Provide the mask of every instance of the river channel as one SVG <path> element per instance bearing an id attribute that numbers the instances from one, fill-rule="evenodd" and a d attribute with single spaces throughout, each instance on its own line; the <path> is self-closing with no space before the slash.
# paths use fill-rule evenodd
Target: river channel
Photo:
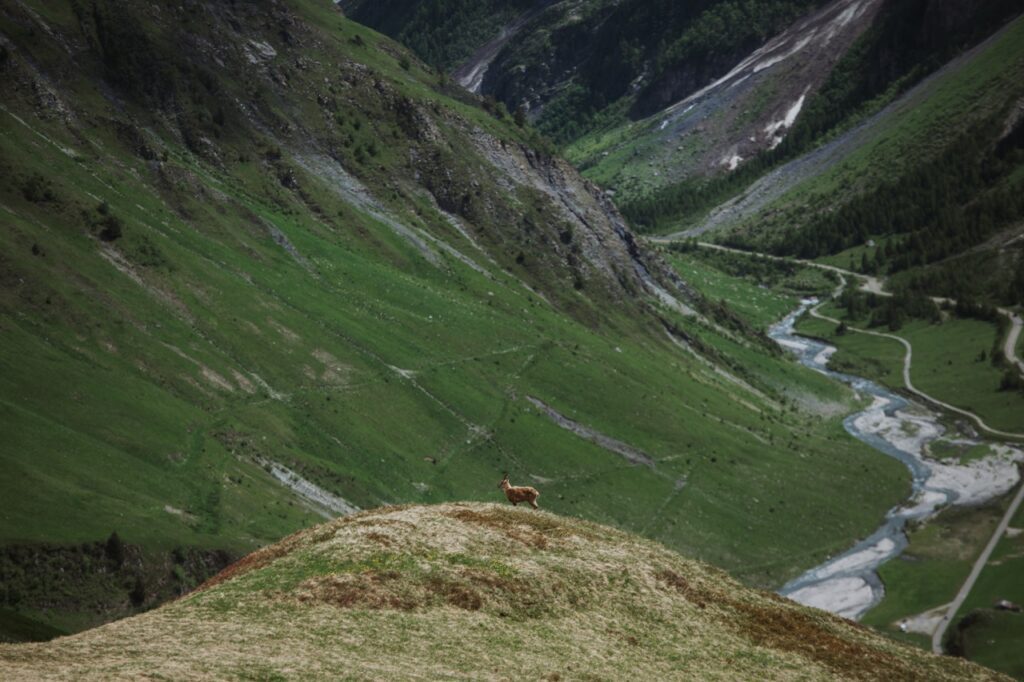
<path id="1" fill-rule="evenodd" d="M 904 530 L 908 522 L 928 518 L 943 506 L 953 504 L 978 504 L 1008 491 L 1019 478 L 1015 462 L 1024 457 L 1024 453 L 1014 448 L 995 444 L 990 456 L 964 464 L 948 460 L 941 462 L 925 457 L 927 444 L 941 437 L 944 431 L 936 414 L 867 379 L 831 370 L 827 367 L 829 359 L 836 349 L 820 341 L 797 335 L 794 331 L 795 320 L 818 301 L 811 299 L 802 302 L 800 307 L 769 330 L 769 336 L 797 356 L 802 364 L 849 385 L 859 394 L 872 400 L 870 406 L 845 418 L 844 428 L 856 438 L 907 466 L 912 476 L 912 491 L 907 503 L 889 510 L 880 528 L 848 550 L 809 570 L 782 587 L 779 593 L 801 603 L 821 608 L 855 620 L 880 602 L 885 592 L 877 573 L 878 567 L 903 552 L 908 543 Z"/>

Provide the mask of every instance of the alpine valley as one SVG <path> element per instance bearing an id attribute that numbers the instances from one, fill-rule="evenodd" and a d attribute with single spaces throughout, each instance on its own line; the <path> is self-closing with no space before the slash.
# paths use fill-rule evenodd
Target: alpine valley
<path id="1" fill-rule="evenodd" d="M 119 679 L 1022 679 L 1024 381 L 1024 16 L 1014 0 L 251 0 L 9 0 L 0 10 L 0 642 L 0 678 Z M 540 510 L 502 505 L 501 477 L 538 490 Z"/>

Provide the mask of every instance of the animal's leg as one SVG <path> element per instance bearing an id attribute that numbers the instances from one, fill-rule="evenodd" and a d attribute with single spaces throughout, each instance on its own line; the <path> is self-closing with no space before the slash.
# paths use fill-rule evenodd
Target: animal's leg
<path id="1" fill-rule="evenodd" d="M 512 506 L 517 506 L 518 502 L 516 501 L 512 501 L 510 502 L 514 505 Z"/>

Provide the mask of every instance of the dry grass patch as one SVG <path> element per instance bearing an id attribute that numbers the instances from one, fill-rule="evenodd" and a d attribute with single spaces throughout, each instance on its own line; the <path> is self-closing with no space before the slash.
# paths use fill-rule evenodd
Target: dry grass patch
<path id="1" fill-rule="evenodd" d="M 375 554 L 360 560 L 338 564 L 335 572 L 306 579 L 281 595 L 304 604 L 327 604 L 338 608 L 379 610 L 383 609 L 408 610 L 450 607 L 472 611 L 484 610 L 496 615 L 520 620 L 548 616 L 558 611 L 580 609 L 591 600 L 587 597 L 593 590 L 593 578 L 584 574 L 557 575 L 546 571 L 528 575 L 513 567 L 494 560 L 482 559 L 463 554 L 430 553 L 426 554 Z"/>
<path id="2" fill-rule="evenodd" d="M 664 569 L 655 574 L 658 581 L 682 595 L 702 610 L 713 604 L 716 608 L 708 610 L 707 617 L 760 647 L 792 653 L 819 664 L 833 672 L 838 678 L 862 680 L 937 680 L 937 666 L 921 665 L 922 661 L 909 659 L 889 642 L 878 638 L 862 625 L 835 616 L 826 612 L 802 607 L 774 593 L 739 589 L 729 580 L 716 589 L 685 578 L 674 570 Z"/>
<path id="3" fill-rule="evenodd" d="M 450 517 L 466 523 L 474 524 L 500 531 L 504 536 L 525 546 L 537 549 L 548 549 L 548 539 L 544 534 L 531 530 L 526 526 L 513 522 L 499 514 L 489 513 L 483 513 L 468 509 L 460 509 L 445 514 Z"/>
<path id="4" fill-rule="evenodd" d="M 507 538 L 525 546 L 541 550 L 564 545 L 558 541 L 574 536 L 586 540 L 602 539 L 598 533 L 583 522 L 575 523 L 571 526 L 551 514 L 533 511 L 522 511 L 503 507 L 489 506 L 483 509 L 455 506 L 455 509 L 444 512 L 445 516 L 470 524 L 496 530 Z"/>
<path id="5" fill-rule="evenodd" d="M 825 612 L 815 613 L 781 602 L 758 603 L 734 598 L 727 604 L 736 615 L 733 622 L 738 632 L 758 645 L 795 653 L 822 664 L 837 674 L 848 678 L 871 680 L 878 679 L 929 680 L 928 674 L 891 653 L 866 644 L 851 636 L 853 629 L 849 623 L 841 623 L 842 631 L 834 627 L 841 624 Z"/>
<path id="6" fill-rule="evenodd" d="M 858 626 L 767 593 L 749 590 L 718 570 L 683 558 L 655 543 L 588 523 L 544 513 L 482 503 L 377 509 L 324 524 L 259 551 L 228 569 L 195 595 L 146 614 L 46 644 L 0 648 L 0 678 L 190 679 L 259 677 L 293 679 L 567 679 L 832 680 L 837 679 L 1002 679 L 977 666 L 900 645 Z"/>

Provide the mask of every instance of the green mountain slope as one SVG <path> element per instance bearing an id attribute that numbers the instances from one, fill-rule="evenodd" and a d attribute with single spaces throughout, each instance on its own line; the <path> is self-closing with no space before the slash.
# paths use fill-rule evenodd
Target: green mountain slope
<path id="1" fill-rule="evenodd" d="M 247 552 L 321 518 L 387 503 L 490 498 L 502 470 L 540 486 L 551 509 L 629 528 L 727 568 L 751 583 L 772 587 L 871 530 L 907 490 L 906 471 L 846 436 L 839 421 L 853 395 L 790 362 L 752 325 L 693 291 L 667 264 L 636 241 L 607 197 L 564 162 L 535 149 L 536 135 L 443 82 L 395 44 L 318 2 L 165 6 L 98 0 L 84 4 L 22 3 L 0 14 L 2 105 L 0 109 L 0 334 L 0 467 L 0 539 L 19 560 L 3 565 L 1 605 L 35 621 L 71 630 L 152 605 L 204 573 L 183 574 L 175 550 Z M 117 578 L 95 585 L 98 607 L 68 598 L 81 584 L 58 570 L 69 554 L 114 532 L 135 549 Z M 54 575 L 43 578 L 25 567 L 45 555 Z"/>
<path id="2" fill-rule="evenodd" d="M 1019 303 L 1023 294 L 1015 275 L 1020 266 L 1020 248 L 1013 246 L 1024 211 L 1020 198 L 1024 153 L 1020 106 L 1024 93 L 1019 76 L 1024 70 L 1024 53 L 1021 48 L 1024 25 L 1020 18 L 981 45 L 950 64 L 849 133 L 775 171 L 751 187 L 744 196 L 719 209 L 699 228 L 731 233 L 728 240 L 810 258 L 838 254 L 856 247 L 860 252 L 855 267 L 879 273 L 901 273 L 897 280 L 917 290 L 950 297 L 985 297 L 1004 304 Z M 870 238 L 879 238 L 880 247 L 864 256 L 862 245 Z"/>
<path id="3" fill-rule="evenodd" d="M 967 254 L 966 259 L 904 278 L 949 297 L 956 290 L 1008 304 L 1018 300 L 1019 258 L 1003 256 L 1001 246 L 1017 237 L 1018 89 L 997 82 L 1019 81 L 1020 65 L 1010 50 L 978 45 L 1013 20 L 1021 8 L 1010 0 L 980 3 L 936 0 L 836 0 L 826 3 L 636 3 L 560 2 L 515 8 L 512 23 L 491 11 L 492 28 L 479 33 L 465 12 L 450 13 L 451 21 L 439 24 L 441 2 L 375 3 L 349 2 L 353 16 L 400 37 L 414 24 L 471 44 L 488 44 L 468 59 L 475 66 L 454 71 L 467 87 L 502 100 L 511 110 L 523 103 L 539 126 L 565 144 L 565 154 L 586 176 L 608 189 L 637 230 L 665 233 L 691 228 L 695 234 L 746 220 L 764 234 L 755 245 L 802 257 L 833 255 L 877 237 L 899 236 L 890 246 L 899 256 L 879 255 L 876 270 L 899 272 Z M 834 170 L 850 156 L 866 159 L 862 146 L 876 146 L 869 167 L 852 160 L 842 182 L 801 201 L 775 199 L 806 179 Z M 935 81 L 948 82 L 951 72 L 978 79 L 978 86 L 966 85 L 977 106 L 934 90 Z M 921 134 L 906 130 L 890 141 L 889 121 L 911 113 Z"/>
<path id="4" fill-rule="evenodd" d="M 682 558 L 662 546 L 613 529 L 547 513 L 495 505 L 456 503 L 377 509 L 317 526 L 249 556 L 195 593 L 155 611 L 46 644 L 0 646 L 0 669 L 6 676 L 24 678 L 99 677 L 117 679 L 203 675 L 216 678 L 309 679 L 346 677 L 399 679 L 610 678 L 671 679 L 822 679 L 995 680 L 1008 678 L 960 659 L 937 656 L 887 639 L 849 621 L 741 586 L 716 569 Z"/>
<path id="5" fill-rule="evenodd" d="M 734 64 L 725 75 L 641 120 L 596 132 L 574 142 L 566 152 L 591 177 L 621 194 L 620 204 L 638 229 L 664 230 L 683 222 L 698 222 L 715 203 L 742 192 L 768 170 L 803 153 L 813 151 L 872 115 L 957 55 L 992 34 L 1020 11 L 1014 2 L 971 3 L 930 0 L 892 0 L 888 2 L 861 2 L 838 0 L 797 21 Z"/>

